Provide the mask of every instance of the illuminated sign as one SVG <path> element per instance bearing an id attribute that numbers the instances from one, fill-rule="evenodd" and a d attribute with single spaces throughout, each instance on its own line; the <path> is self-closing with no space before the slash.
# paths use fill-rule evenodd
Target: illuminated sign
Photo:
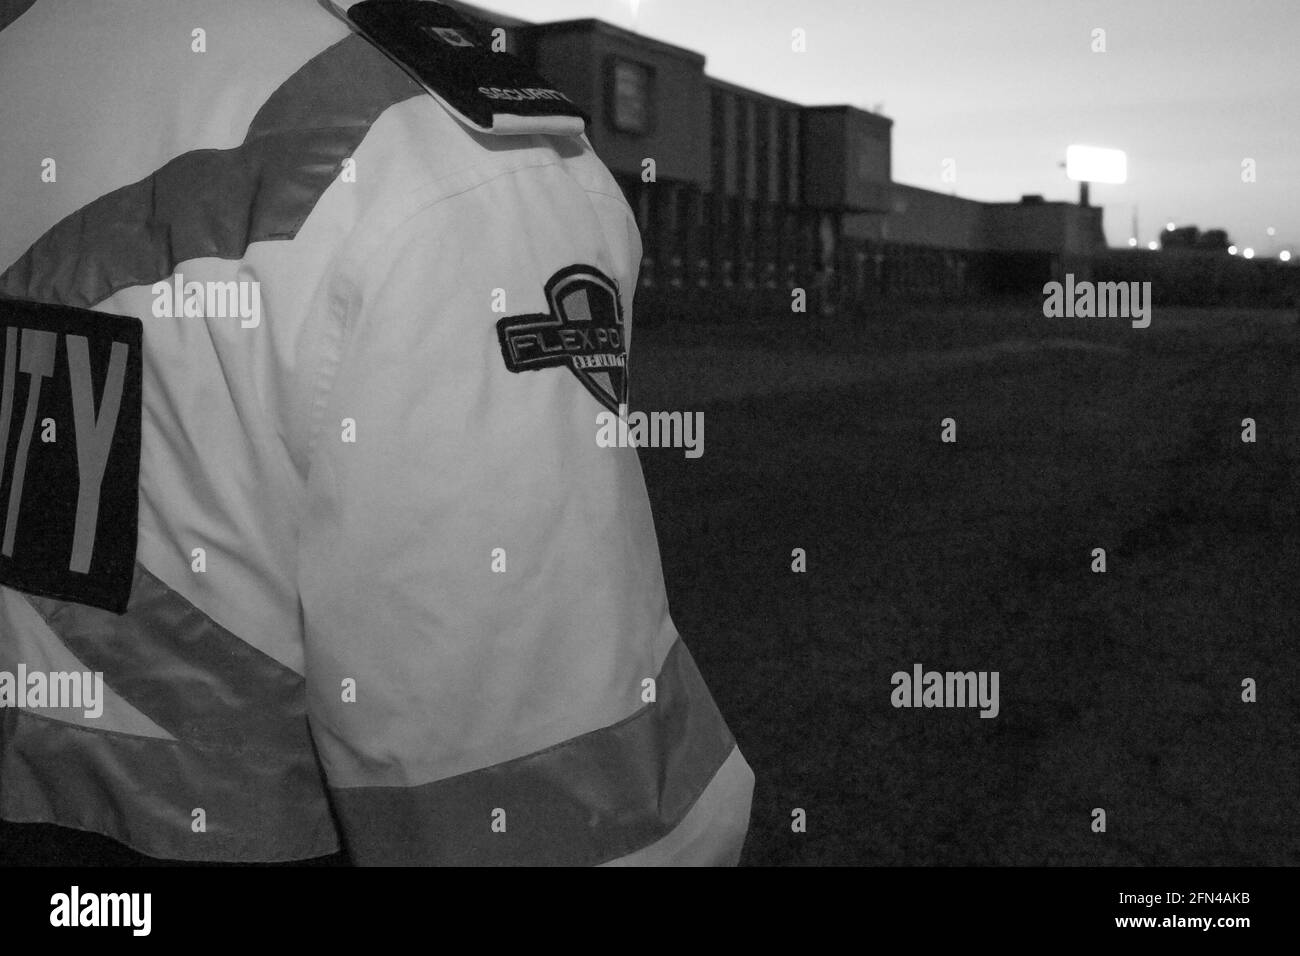
<path id="1" fill-rule="evenodd" d="M 1107 184 L 1124 184 L 1127 179 L 1127 154 L 1121 150 L 1079 145 L 1070 145 L 1067 150 L 1066 165 L 1067 175 L 1071 180 Z"/>

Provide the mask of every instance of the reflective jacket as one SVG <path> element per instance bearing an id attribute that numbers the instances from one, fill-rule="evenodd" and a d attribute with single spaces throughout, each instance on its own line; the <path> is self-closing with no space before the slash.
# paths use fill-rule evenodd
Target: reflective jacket
<path id="1" fill-rule="evenodd" d="M 583 135 L 549 131 L 501 136 L 469 126 L 366 39 L 311 0 L 13 0 L 0 4 L 0 262 L 0 448 L 0 521 L 15 529 L 0 566 L 0 673 L 102 674 L 102 714 L 14 701 L 0 708 L 0 816 L 98 831 L 154 857 L 219 861 L 295 860 L 347 849 L 360 864 L 735 863 L 747 828 L 753 778 L 669 616 L 650 509 L 635 449 L 598 446 L 598 415 L 621 399 L 641 239 L 620 190 Z M 113 450 L 99 501 L 84 488 L 97 413 L 104 422 L 111 392 L 119 435 L 138 414 L 138 465 L 128 494 Z M 71 502 L 89 498 L 99 511 L 78 510 L 81 565 L 93 577 L 103 554 L 126 553 L 124 609 L 96 606 L 53 528 L 72 527 Z M 127 345 L 110 350 L 108 315 L 140 323 L 140 396 L 132 403 Z M 65 334 L 16 301 L 89 309 Z M 81 387 L 99 407 L 72 406 L 59 391 Z"/>

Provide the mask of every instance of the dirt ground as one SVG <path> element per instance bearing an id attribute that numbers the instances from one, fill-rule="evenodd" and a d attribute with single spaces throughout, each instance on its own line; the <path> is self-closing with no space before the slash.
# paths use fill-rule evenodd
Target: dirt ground
<path id="1" fill-rule="evenodd" d="M 1119 319 L 1045 320 L 1033 304 L 992 309 L 918 308 L 833 320 L 796 315 L 780 322 L 639 324 L 632 337 L 632 408 L 705 412 L 705 455 L 692 461 L 675 449 L 642 449 L 674 616 L 758 778 L 746 864 L 1297 865 L 1300 861 L 1300 692 L 1300 524 L 1297 506 L 1300 447 L 1300 338 L 1293 313 L 1157 309 L 1148 330 Z M 939 671 L 998 671 L 1001 712 L 983 720 L 975 709 L 894 708 L 890 675 L 918 664 Z M 807 549 L 807 573 L 791 572 L 794 548 Z M 957 421 L 957 443 L 939 440 L 946 417 Z M 1092 572 L 1093 548 L 1106 549 L 1107 572 Z M 794 809 L 806 810 L 807 832 L 791 832 Z M 1106 810 L 1106 832 L 1092 832 L 1094 807 Z M 1257 441 L 1242 442 L 1244 418 L 1255 419 Z M 1257 702 L 1241 700 L 1246 677 L 1257 682 Z"/>

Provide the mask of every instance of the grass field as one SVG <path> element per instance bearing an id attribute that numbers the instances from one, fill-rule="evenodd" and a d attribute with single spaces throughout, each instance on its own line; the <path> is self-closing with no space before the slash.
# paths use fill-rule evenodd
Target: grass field
<path id="1" fill-rule="evenodd" d="M 705 412 L 705 456 L 695 461 L 669 448 L 640 451 L 656 517 L 673 614 L 758 778 L 746 864 L 1050 864 L 1109 865 L 1300 864 L 1300 692 L 1300 525 L 1297 503 L 1300 451 L 1300 337 L 1293 313 L 1157 309 L 1145 331 L 1119 319 L 1047 320 L 1031 302 L 1023 310 L 893 309 L 888 314 L 746 323 L 639 324 L 632 337 L 632 407 Z M 999 671 L 1000 715 L 982 720 L 974 709 L 894 709 L 890 675 L 918 663 L 935 670 Z M 940 442 L 940 421 L 956 419 L 958 443 Z M 1107 549 L 1108 573 L 1089 570 L 1095 546 Z M 791 572 L 791 550 L 807 549 L 808 572 Z M 790 832 L 793 808 L 807 810 L 807 833 Z M 1258 682 L 1258 703 L 1240 700 L 1245 677 Z M 1257 443 L 1240 441 L 1245 417 L 1257 421 Z M 1095 807 L 1107 810 L 1106 833 L 1090 830 Z"/>

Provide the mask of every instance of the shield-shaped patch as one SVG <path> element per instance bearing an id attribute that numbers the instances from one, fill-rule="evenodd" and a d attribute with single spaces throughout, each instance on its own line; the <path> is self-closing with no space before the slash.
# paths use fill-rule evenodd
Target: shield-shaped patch
<path id="1" fill-rule="evenodd" d="M 545 290 L 551 312 L 504 318 L 497 324 L 499 340 L 507 368 L 515 373 L 553 367 L 567 367 L 591 394 L 607 408 L 618 414 L 620 405 L 627 405 L 627 335 L 617 284 L 598 269 L 585 265 L 574 265 L 559 271 L 548 280 Z"/>

